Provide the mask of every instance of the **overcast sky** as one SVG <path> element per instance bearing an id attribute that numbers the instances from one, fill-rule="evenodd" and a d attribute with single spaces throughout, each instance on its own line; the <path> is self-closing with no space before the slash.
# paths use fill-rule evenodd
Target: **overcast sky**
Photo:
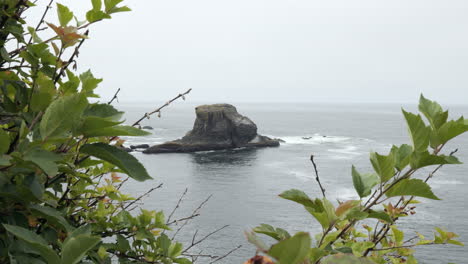
<path id="1" fill-rule="evenodd" d="M 105 78 L 97 92 L 104 98 L 110 98 L 118 87 L 122 88 L 120 101 L 164 101 L 189 88 L 194 88 L 188 100 L 210 102 L 357 102 L 417 102 L 420 92 L 443 103 L 467 104 L 468 98 L 468 1 L 440 0 L 360 0 L 238 0 L 234 1 L 214 0 L 125 0 L 133 12 L 116 14 L 114 18 L 91 27 L 89 40 L 85 42 L 80 54 L 79 72 L 91 68 L 95 76 Z M 83 13 L 92 6 L 89 0 L 63 0 L 59 2 Z M 30 14 L 31 21 L 37 16 Z"/>

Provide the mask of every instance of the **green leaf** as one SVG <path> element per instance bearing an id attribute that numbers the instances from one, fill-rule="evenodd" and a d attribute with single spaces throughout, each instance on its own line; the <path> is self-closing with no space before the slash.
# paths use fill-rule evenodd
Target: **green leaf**
<path id="1" fill-rule="evenodd" d="M 81 147 L 81 152 L 98 158 L 106 161 L 113 164 L 119 168 L 132 178 L 138 181 L 143 181 L 151 178 L 142 164 L 133 156 L 122 150 L 110 145 L 102 143 L 95 143 L 93 144 L 87 144 Z"/>
<path id="2" fill-rule="evenodd" d="M 362 220 L 368 217 L 369 214 L 367 212 L 363 212 L 362 209 L 363 208 L 357 207 L 353 207 L 355 208 L 351 208 L 346 215 L 346 219 L 353 220 Z"/>
<path id="3" fill-rule="evenodd" d="M 346 254 L 338 253 L 340 254 L 335 254 L 325 258 L 321 263 L 324 264 L 374 264 L 376 263 L 366 258 L 363 258 L 357 257 L 351 254 Z"/>
<path id="4" fill-rule="evenodd" d="M 35 29 L 35 28 L 29 26 L 27 29 L 28 29 L 28 31 L 32 37 L 34 43 L 38 43 L 42 42 L 42 41 L 37 34 L 36 30 Z"/>
<path id="5" fill-rule="evenodd" d="M 464 243 L 461 242 L 457 240 L 455 240 L 449 239 L 451 240 L 447 240 L 447 243 L 460 246 L 464 246 Z"/>
<path id="6" fill-rule="evenodd" d="M 67 69 L 66 71 L 68 79 L 69 80 L 60 85 L 60 89 L 62 90 L 64 95 L 68 95 L 75 94 L 80 84 L 80 79 L 69 70 Z"/>
<path id="7" fill-rule="evenodd" d="M 7 50 L 2 46 L 1 48 L 0 46 L 0 56 L 3 60 L 8 62 L 11 61 L 12 61 L 12 60 Z"/>
<path id="8" fill-rule="evenodd" d="M 117 249 L 120 251 L 125 253 L 126 252 L 131 249 L 129 242 L 126 238 L 119 234 L 118 233 L 116 237 L 117 239 Z"/>
<path id="9" fill-rule="evenodd" d="M 107 14 L 102 11 L 95 10 L 91 10 L 86 13 L 86 18 L 90 24 L 91 23 L 104 19 L 112 18 L 111 17 L 111 16 Z"/>
<path id="10" fill-rule="evenodd" d="M 31 109 L 36 112 L 42 111 L 46 109 L 50 104 L 52 100 L 52 96 L 50 93 L 44 92 L 37 92 L 33 93 L 30 104 Z"/>
<path id="11" fill-rule="evenodd" d="M 267 252 L 268 250 L 268 248 L 264 242 L 253 232 L 245 232 L 246 237 L 249 242 L 256 246 L 256 248 L 262 252 Z"/>
<path id="12" fill-rule="evenodd" d="M 181 254 L 183 250 L 183 246 L 182 243 L 176 242 L 174 243 L 173 243 L 169 246 L 168 255 L 169 257 L 173 258 L 177 257 Z"/>
<path id="13" fill-rule="evenodd" d="M 394 240 L 398 246 L 402 244 L 404 237 L 404 233 L 400 230 L 395 227 L 397 226 L 391 226 L 392 233 Z"/>
<path id="14" fill-rule="evenodd" d="M 183 264 L 192 264 L 192 263 L 189 259 L 183 258 L 175 258 L 177 259 L 173 259 L 174 263 Z"/>
<path id="15" fill-rule="evenodd" d="M 351 247 L 354 255 L 358 257 L 362 257 L 365 250 L 366 250 L 375 246 L 374 242 L 366 241 L 364 242 L 354 242 Z"/>
<path id="16" fill-rule="evenodd" d="M 30 210 L 34 211 L 44 218 L 53 223 L 62 227 L 65 231 L 70 232 L 74 229 L 57 210 L 51 207 L 48 207 L 35 204 L 35 205 L 30 206 Z"/>
<path id="17" fill-rule="evenodd" d="M 27 229 L 17 226 L 10 225 L 6 224 L 2 224 L 7 231 L 26 242 L 32 247 L 36 250 L 40 252 L 41 257 L 42 257 L 46 260 L 48 264 L 59 264 L 60 260 L 56 253 L 48 246 L 46 241 L 41 237 L 35 233 Z"/>
<path id="18" fill-rule="evenodd" d="M 121 12 L 128 12 L 132 10 L 130 8 L 126 6 L 121 6 L 123 7 L 115 7 L 110 10 L 109 13 L 110 14 Z"/>
<path id="19" fill-rule="evenodd" d="M 105 11 L 108 12 L 115 7 L 124 0 L 104 0 L 105 7 Z"/>
<path id="20" fill-rule="evenodd" d="M 430 139 L 434 142 L 430 142 L 436 146 L 447 143 L 450 140 L 468 131 L 468 126 L 462 116 L 462 118 L 461 118 L 457 120 L 456 121 L 452 120 L 443 124 L 437 131 L 436 135 L 435 135 Z"/>
<path id="21" fill-rule="evenodd" d="M 69 8 L 61 4 L 57 3 L 57 11 L 60 24 L 62 27 L 66 27 L 68 23 L 72 20 L 73 16 L 73 12 L 70 11 Z"/>
<path id="22" fill-rule="evenodd" d="M 11 157 L 7 155 L 1 155 L 0 153 L 0 166 L 8 166 L 12 163 L 10 163 L 11 159 Z"/>
<path id="23" fill-rule="evenodd" d="M 61 97 L 51 103 L 47 109 L 42 119 L 40 126 L 40 132 L 43 139 L 53 137 L 60 136 L 65 133 L 71 131 L 81 116 L 88 103 L 85 95 L 81 94 L 76 94 L 68 96 Z"/>
<path id="24" fill-rule="evenodd" d="M 399 147 L 395 146 L 392 146 L 391 152 L 393 155 L 395 159 L 395 168 L 399 171 L 401 171 L 409 164 L 410 160 L 410 156 L 413 151 L 413 149 L 410 145 L 404 144 Z"/>
<path id="25" fill-rule="evenodd" d="M 85 256 L 88 251 L 92 249 L 101 241 L 100 238 L 87 235 L 77 235 L 79 236 L 74 236 L 68 239 L 63 245 L 62 249 L 62 253 L 61 264 L 73 264 L 77 263 Z"/>
<path id="26" fill-rule="evenodd" d="M 79 135 L 83 134 L 88 137 L 89 137 L 92 131 L 98 131 L 102 129 L 114 126 L 119 124 L 122 122 L 118 122 L 103 118 L 92 116 L 89 116 L 85 117 L 81 124 L 76 130 L 74 134 Z"/>
<path id="27" fill-rule="evenodd" d="M 94 77 L 90 70 L 88 70 L 80 75 L 80 79 L 82 84 L 82 91 L 88 94 L 92 94 L 94 89 L 97 88 L 98 84 L 104 79 L 98 79 Z"/>
<path id="28" fill-rule="evenodd" d="M 370 195 L 372 188 L 380 182 L 378 175 L 372 173 L 368 174 L 360 174 L 353 165 L 352 168 L 352 175 L 353 183 L 354 187 L 358 194 L 360 198 L 366 197 L 366 196 Z"/>
<path id="29" fill-rule="evenodd" d="M 48 76 L 41 72 L 39 72 L 36 79 L 36 89 L 34 89 L 34 93 L 32 95 L 31 101 L 30 105 L 32 110 L 37 112 L 45 110 L 50 104 L 55 93 L 55 86 L 53 81 Z"/>
<path id="30" fill-rule="evenodd" d="M 102 0 L 91 0 L 93 8 L 93 10 L 98 11 L 102 9 Z"/>
<path id="31" fill-rule="evenodd" d="M 35 148 L 27 153 L 24 157 L 24 160 L 26 160 L 30 161 L 34 163 L 44 171 L 47 175 L 52 176 L 56 175 L 58 171 L 58 167 L 56 163 L 56 162 L 61 160 L 63 158 L 59 155 L 43 149 L 37 148 Z"/>
<path id="32" fill-rule="evenodd" d="M 323 200 L 317 199 L 315 199 L 314 204 L 315 205 L 310 207 L 305 205 L 305 209 L 313 216 L 322 225 L 323 229 L 325 229 L 329 228 L 332 224 L 334 224 L 337 219 L 337 216 L 335 212 L 335 209 L 332 203 L 325 198 L 321 199 Z"/>
<path id="33" fill-rule="evenodd" d="M 286 230 L 279 228 L 275 228 L 270 225 L 266 224 L 262 224 L 259 226 L 254 228 L 253 231 L 257 233 L 264 234 L 273 238 L 279 241 L 282 240 L 286 239 L 290 237 L 290 235 Z"/>
<path id="34" fill-rule="evenodd" d="M 328 252 L 319 248 L 316 248 L 312 247 L 309 251 L 309 256 L 311 263 L 315 263 L 320 259 L 328 254 Z"/>
<path id="35" fill-rule="evenodd" d="M 92 228 L 91 224 L 87 224 L 75 229 L 67 238 L 68 239 L 72 237 L 75 237 L 81 235 L 91 235 Z M 65 242 L 67 241 L 66 239 Z"/>
<path id="36" fill-rule="evenodd" d="M 94 103 L 96 104 L 90 104 L 88 108 L 85 110 L 84 115 L 87 116 L 92 116 L 99 117 L 107 119 L 111 121 L 119 121 L 123 114 L 123 112 L 116 110 L 112 105 L 106 104 L 100 104 Z"/>
<path id="37" fill-rule="evenodd" d="M 390 154 L 386 156 L 374 152 L 370 154 L 370 160 L 373 167 L 377 174 L 380 176 L 381 182 L 383 182 L 387 181 L 392 178 L 395 174 L 395 160 L 394 155 Z"/>
<path id="38" fill-rule="evenodd" d="M 423 152 L 416 153 L 418 152 L 416 152 L 411 155 L 410 163 L 412 168 L 414 169 L 418 169 L 424 167 L 433 165 L 452 164 L 461 164 L 461 163 L 457 158 L 453 156 L 437 155 L 430 154 L 427 150 Z"/>
<path id="39" fill-rule="evenodd" d="M 316 203 L 310 199 L 308 195 L 303 192 L 303 191 L 295 189 L 291 189 L 284 192 L 279 195 L 280 197 L 285 199 L 290 200 L 303 205 L 307 207 L 316 207 Z"/>
<path id="40" fill-rule="evenodd" d="M 417 152 L 421 152 L 426 150 L 429 145 L 429 141 L 431 132 L 431 129 L 425 125 L 420 115 L 416 115 L 402 110 L 402 111 L 407 122 L 408 127 L 414 150 Z"/>
<path id="41" fill-rule="evenodd" d="M 328 228 L 331 223 L 337 219 L 333 205 L 329 201 L 325 199 L 322 200 L 318 199 L 312 200 L 302 191 L 295 189 L 291 189 L 280 194 L 279 196 L 285 199 L 293 201 L 300 204 L 304 206 L 307 211 L 318 220 L 324 229 Z"/>
<path id="42" fill-rule="evenodd" d="M 421 93 L 419 104 L 419 110 L 427 119 L 431 125 L 432 129 L 437 129 L 443 124 L 447 121 L 448 115 L 448 111 L 444 112 L 442 108 L 437 102 L 426 99 Z"/>
<path id="43" fill-rule="evenodd" d="M 386 193 L 387 197 L 404 196 L 414 196 L 423 197 L 431 199 L 440 200 L 437 196 L 435 196 L 431 189 L 429 185 L 423 181 L 419 179 L 404 179 L 399 182 L 389 189 Z"/>
<path id="44" fill-rule="evenodd" d="M 4 154 L 9 150 L 10 146 L 10 139 L 9 134 L 2 129 L 0 127 L 0 155 L 3 154 Z"/>
<path id="45" fill-rule="evenodd" d="M 368 216 L 369 218 L 373 218 L 385 221 L 386 222 L 391 224 L 392 222 L 393 224 L 393 220 L 386 212 L 379 210 L 369 210 L 369 214 Z"/>
<path id="46" fill-rule="evenodd" d="M 311 247 L 311 239 L 308 233 L 300 232 L 287 239 L 283 240 L 272 246 L 268 252 L 268 254 L 278 260 L 280 264 L 297 264 L 301 263 L 305 260 L 308 255 L 309 251 Z"/>
<path id="47" fill-rule="evenodd" d="M 109 136 L 144 136 L 152 134 L 143 130 L 139 129 L 129 126 L 112 126 L 114 127 L 109 127 L 84 131 L 83 132 L 84 135 L 88 137 Z"/>

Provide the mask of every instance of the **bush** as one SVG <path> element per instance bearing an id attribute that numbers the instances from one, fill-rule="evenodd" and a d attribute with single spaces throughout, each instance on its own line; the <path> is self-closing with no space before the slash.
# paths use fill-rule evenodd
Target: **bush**
<path id="1" fill-rule="evenodd" d="M 56 4 L 59 25 L 43 22 L 50 8 L 46 8 L 43 18 L 36 27 L 28 27 L 22 17 L 24 11 L 35 6 L 32 2 L 21 0 L 2 0 L 0 19 L 0 185 L 0 263 L 78 263 L 84 260 L 95 263 L 110 263 L 112 258 L 122 263 L 192 263 L 182 256 L 183 244 L 173 241 L 163 232 L 169 229 L 163 211 L 140 210 L 138 214 L 130 212 L 141 197 L 134 198 L 119 191 L 125 181 L 118 175 L 125 174 L 138 181 L 151 179 L 146 170 L 135 158 L 120 148 L 122 141 L 117 136 L 142 136 L 148 133 L 131 126 L 122 125 L 122 114 L 109 103 L 90 103 L 90 98 L 99 97 L 93 92 L 102 80 L 93 76 L 89 70 L 78 75 L 73 70 L 80 47 L 87 38 L 87 31 L 90 26 L 120 12 L 129 11 L 128 7 L 121 5 L 122 0 L 92 0 L 92 9 L 88 11 L 84 22 L 74 16 L 73 12 L 63 5 Z M 53 37 L 45 40 L 41 39 L 40 34 L 42 30 L 53 31 Z"/>
<path id="2" fill-rule="evenodd" d="M 443 165 L 460 164 L 459 160 L 453 155 L 456 150 L 447 155 L 441 154 L 443 147 L 452 139 L 468 130 L 468 121 L 463 118 L 448 121 L 448 111 L 444 111 L 438 103 L 427 99 L 420 95 L 419 110 L 429 123 L 426 124 L 421 116 L 402 110 L 407 123 L 412 145 L 393 146 L 387 154 L 370 153 L 370 161 L 374 170 L 370 173 L 361 173 L 352 165 L 351 172 L 354 187 L 360 199 L 356 200 L 340 201 L 337 207 L 328 200 L 316 170 L 317 181 L 324 197 L 312 199 L 302 191 L 294 189 L 283 192 L 278 196 L 302 205 L 320 224 L 323 231 L 312 238 L 307 232 L 300 232 L 292 236 L 286 230 L 263 224 L 246 233 L 248 240 L 256 246 L 259 251 L 276 259 L 280 264 L 314 263 L 417 263 L 414 254 L 414 247 L 421 245 L 445 244 L 464 245 L 456 240 L 457 234 L 437 228 L 434 237 L 429 239 L 418 233 L 416 237 L 406 238 L 397 225 L 400 218 L 411 216 L 415 213 L 414 205 L 420 202 L 414 198 L 419 197 L 436 200 L 440 199 L 433 192 L 428 182 Z M 278 242 L 269 247 L 255 234 L 265 234 Z M 432 166 L 433 171 L 421 178 L 417 173 L 420 169 Z"/>

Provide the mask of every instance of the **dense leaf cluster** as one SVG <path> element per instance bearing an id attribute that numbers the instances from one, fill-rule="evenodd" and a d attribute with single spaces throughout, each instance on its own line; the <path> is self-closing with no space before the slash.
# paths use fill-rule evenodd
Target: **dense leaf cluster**
<path id="1" fill-rule="evenodd" d="M 151 179 L 146 170 L 135 158 L 120 148 L 119 136 L 140 136 L 148 133 L 131 126 L 122 125 L 122 113 L 109 104 L 90 102 L 89 98 L 98 96 L 93 92 L 102 80 L 93 76 L 90 70 L 76 75 L 76 60 L 80 46 L 87 37 L 88 26 L 104 19 L 109 19 L 115 13 L 131 10 L 121 4 L 122 0 L 92 0 L 92 9 L 86 13 L 86 20 L 82 21 L 76 18 L 71 10 L 62 4 L 55 4 L 59 25 L 43 22 L 50 8 L 45 9 L 43 18 L 36 27 L 29 27 L 23 18 L 23 12 L 35 6 L 32 2 L 23 0 L 2 0 L 0 7 L 0 247 L 0 263 L 31 263 L 70 264 L 84 262 L 109 263 L 113 260 L 122 263 L 192 263 L 181 256 L 182 244 L 172 241 L 164 232 L 169 229 L 163 212 L 142 210 L 138 213 L 133 213 L 135 198 L 120 192 L 123 182 L 119 175 L 125 174 L 138 181 Z M 41 31 L 47 31 L 54 35 L 44 41 L 40 36 Z"/>
<path id="2" fill-rule="evenodd" d="M 416 237 L 405 239 L 404 234 L 397 226 L 399 218 L 410 216 L 415 213 L 414 204 L 419 203 L 414 197 L 420 197 L 437 200 L 439 199 L 433 192 L 428 182 L 435 172 L 447 164 L 461 164 L 452 151 L 449 155 L 441 154 L 443 147 L 452 139 L 468 131 L 468 121 L 461 117 L 456 120 L 448 120 L 448 111 L 444 111 L 438 103 L 427 99 L 420 95 L 419 110 L 426 119 L 426 123 L 422 116 L 402 110 L 407 123 L 412 145 L 393 146 L 387 154 L 370 153 L 370 161 L 374 171 L 369 173 L 360 173 L 353 165 L 351 169 L 352 182 L 360 200 L 339 201 L 337 207 L 325 197 L 313 199 L 302 191 L 294 189 L 283 192 L 280 197 L 301 204 L 320 224 L 323 231 L 312 238 L 308 233 L 301 232 L 291 236 L 286 230 L 263 224 L 247 233 L 247 237 L 261 252 L 274 258 L 281 264 L 338 263 L 406 263 L 411 264 L 418 263 L 414 255 L 414 247 L 421 245 L 444 244 L 464 245 L 456 240 L 457 234 L 437 228 L 433 239 L 427 239 L 418 232 Z M 272 247 L 268 246 L 255 234 L 264 234 L 278 241 Z M 431 166 L 434 170 L 422 178 L 417 178 L 416 171 Z"/>

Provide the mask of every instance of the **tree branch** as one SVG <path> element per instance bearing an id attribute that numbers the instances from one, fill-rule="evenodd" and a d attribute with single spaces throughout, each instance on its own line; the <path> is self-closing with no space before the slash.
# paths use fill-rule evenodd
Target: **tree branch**
<path id="1" fill-rule="evenodd" d="M 310 159 L 313 165 L 316 177 L 316 181 L 317 181 L 322 193 L 323 197 L 326 198 L 325 190 L 322 185 L 320 181 L 319 175 L 318 172 L 316 163 L 314 161 L 314 155 L 312 155 L 311 154 Z"/>

